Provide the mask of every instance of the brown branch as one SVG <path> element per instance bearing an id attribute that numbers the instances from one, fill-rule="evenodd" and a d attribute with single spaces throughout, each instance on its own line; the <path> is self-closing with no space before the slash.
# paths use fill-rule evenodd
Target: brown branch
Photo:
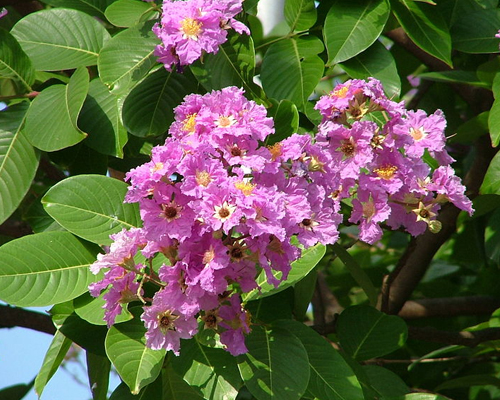
<path id="1" fill-rule="evenodd" d="M 408 329 L 408 338 L 410 339 L 452 345 L 460 345 L 473 348 L 482 343 L 494 340 L 500 340 L 500 328 L 489 328 L 473 332 L 465 331 L 456 332 L 444 331 L 429 327 L 416 327 L 410 326 Z M 334 323 L 310 326 L 310 327 L 323 336 L 327 336 L 329 334 L 336 333 L 336 327 Z"/>
<path id="2" fill-rule="evenodd" d="M 441 343 L 449 345 L 460 345 L 473 348 L 482 343 L 494 340 L 500 340 L 500 328 L 489 328 L 477 331 L 470 332 L 468 331 L 452 332 L 439 330 L 431 327 L 408 327 L 409 338 L 412 339 L 430 342 Z"/>
<path id="3" fill-rule="evenodd" d="M 329 288 L 324 275 L 321 271 L 318 271 L 317 282 L 314 294 L 312 299 L 313 315 L 315 324 L 322 325 L 332 323 L 336 314 L 342 310 L 336 298 Z"/>
<path id="4" fill-rule="evenodd" d="M 0 328 L 4 328 L 23 327 L 53 335 L 57 331 L 49 315 L 21 308 L 9 306 L 10 305 L 0 305 Z"/>
<path id="5" fill-rule="evenodd" d="M 413 301 L 407 301 L 402 308 L 398 315 L 402 318 L 408 320 L 424 318 L 441 317 L 449 317 L 469 315 L 491 315 L 493 311 L 500 308 L 500 298 L 488 296 L 472 296 L 468 297 L 432 298 Z"/>

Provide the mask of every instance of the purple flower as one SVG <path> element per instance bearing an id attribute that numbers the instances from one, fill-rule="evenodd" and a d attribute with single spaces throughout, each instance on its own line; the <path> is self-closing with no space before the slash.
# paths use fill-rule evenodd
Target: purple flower
<path id="1" fill-rule="evenodd" d="M 146 338 L 147 346 L 155 350 L 163 349 L 172 350 L 174 354 L 179 355 L 180 343 L 180 339 L 187 339 L 192 337 L 196 334 L 198 326 L 196 318 L 183 315 L 180 311 L 172 307 L 169 303 L 169 297 L 165 296 L 164 292 L 160 290 L 155 295 L 151 306 L 144 307 L 144 312 L 141 317 L 147 329 L 145 336 Z"/>
<path id="2" fill-rule="evenodd" d="M 249 313 L 243 309 L 240 301 L 239 296 L 232 295 L 229 299 L 230 305 L 222 305 L 219 310 L 218 316 L 222 319 L 219 325 L 227 330 L 220 334 L 220 339 L 230 353 L 235 356 L 248 352 L 244 342 L 244 335 L 250 333 L 250 326 Z"/>
<path id="3" fill-rule="evenodd" d="M 232 18 L 242 10 L 241 0 L 226 1 L 222 0 L 215 1 L 211 0 L 196 0 L 178 1 L 164 0 L 162 8 L 162 15 L 161 22 L 153 27 L 153 31 L 163 43 L 155 48 L 155 55 L 159 57 L 158 61 L 163 63 L 167 69 L 171 70 L 173 65 L 189 65 L 202 56 L 203 52 L 212 53 L 217 53 L 219 46 L 227 40 L 227 30 L 232 28 L 239 32 L 249 34 L 249 30 L 242 24 Z"/>

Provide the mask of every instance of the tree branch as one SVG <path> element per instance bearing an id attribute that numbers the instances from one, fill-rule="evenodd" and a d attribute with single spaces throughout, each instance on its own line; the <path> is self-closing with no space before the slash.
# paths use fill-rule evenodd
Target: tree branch
<path id="1" fill-rule="evenodd" d="M 460 345 L 473 348 L 484 342 L 500 339 L 500 328 L 489 328 L 477 331 L 468 331 L 452 332 L 439 330 L 431 327 L 409 327 L 409 338 L 412 339 L 445 344 L 450 345 Z"/>
<path id="2" fill-rule="evenodd" d="M 332 323 L 336 314 L 342 310 L 336 298 L 329 288 L 324 275 L 321 271 L 318 271 L 317 282 L 314 294 L 313 295 L 312 301 L 314 322 L 321 325 Z"/>
<path id="3" fill-rule="evenodd" d="M 500 298 L 488 296 L 470 296 L 468 297 L 436 298 L 425 299 L 414 301 L 407 301 L 402 308 L 398 315 L 402 318 L 406 320 L 437 317 L 449 317 L 469 315 L 491 315 L 493 311 L 500 308 Z"/>
<path id="4" fill-rule="evenodd" d="M 0 305 L 0 328 L 4 328 L 23 327 L 53 335 L 57 331 L 49 315 L 41 313 L 7 305 Z"/>

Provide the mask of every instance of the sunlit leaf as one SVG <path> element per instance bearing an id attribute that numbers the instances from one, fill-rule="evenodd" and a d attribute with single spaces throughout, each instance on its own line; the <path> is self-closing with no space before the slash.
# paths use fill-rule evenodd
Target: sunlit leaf
<path id="1" fill-rule="evenodd" d="M 291 400 L 300 399 L 306 390 L 309 381 L 310 369 L 307 353 L 301 341 L 294 335 L 286 330 L 279 328 L 270 329 L 260 326 L 254 326 L 250 335 L 246 338 L 245 343 L 249 351 L 245 354 L 238 357 L 238 364 L 241 375 L 249 391 L 259 400 Z"/>
<path id="2" fill-rule="evenodd" d="M 109 331 L 106 337 L 105 346 L 107 355 L 115 367 L 123 381 L 128 385 L 133 394 L 137 394 L 144 387 L 155 380 L 160 373 L 163 362 L 166 352 L 165 350 L 153 350 L 146 346 L 144 334 L 147 330 L 137 314 L 133 320 L 120 324 L 114 325 Z"/>
<path id="3" fill-rule="evenodd" d="M 84 68 L 80 68 L 75 71 L 67 85 L 56 84 L 45 89 L 34 99 L 26 116 L 26 120 L 24 131 L 32 145 L 44 151 L 54 151 L 69 147 L 85 139 L 86 135 L 77 125 L 78 116 L 85 100 L 89 86 L 89 78 L 88 71 Z"/>
<path id="4" fill-rule="evenodd" d="M 68 232 L 59 232 L 55 231 L 25 236 L 7 243 L 0 247 L 0 299 L 11 304 L 21 306 L 45 306 L 70 300 L 87 291 L 89 284 L 95 281 L 95 276 L 90 272 L 89 267 L 95 260 L 100 247 L 80 240 Z"/>
<path id="5" fill-rule="evenodd" d="M 21 202 L 29 189 L 36 172 L 39 161 L 39 154 L 37 150 L 32 147 L 21 130 L 28 107 L 28 103 L 21 103 L 10 107 L 0 112 L 0 223 L 6 220 L 15 210 Z"/>
<path id="6" fill-rule="evenodd" d="M 32 91 L 31 85 L 35 82 L 35 72 L 30 59 L 22 49 L 18 42 L 11 34 L 0 28 L 0 78 L 5 79 L 11 79 L 17 83 L 20 93 Z"/>
<path id="7" fill-rule="evenodd" d="M 284 13 L 285 19 L 292 31 L 298 31 L 305 30 L 313 26 L 316 21 L 317 13 L 315 5 L 313 0 L 285 0 Z"/>
<path id="8" fill-rule="evenodd" d="M 70 69 L 97 64 L 97 58 L 101 49 L 110 36 L 104 27 L 94 18 L 80 11 L 60 8 L 54 8 L 33 13 L 21 19 L 14 27 L 11 32 L 18 41 L 31 60 L 37 70 L 52 71 Z"/>
<path id="9" fill-rule="evenodd" d="M 149 19 L 157 14 L 153 7 L 154 3 L 150 3 L 139 0 L 118 0 L 109 5 L 105 12 L 106 17 L 113 25 L 121 27 L 131 27 L 142 21 Z"/>
<path id="10" fill-rule="evenodd" d="M 390 14 L 390 7 L 387 0 L 334 0 L 325 20 L 323 32 L 325 44 L 328 54 L 328 64 L 335 64 L 349 59 L 355 56 L 371 46 L 380 35 Z"/>
<path id="11" fill-rule="evenodd" d="M 99 175 L 78 175 L 64 180 L 53 186 L 43 197 L 42 202 L 47 212 L 60 224 L 68 230 L 85 239 L 100 244 L 111 244 L 110 234 L 116 233 L 122 230 L 138 226 L 140 221 L 137 204 L 122 203 L 127 190 L 127 184 L 115 179 Z"/>

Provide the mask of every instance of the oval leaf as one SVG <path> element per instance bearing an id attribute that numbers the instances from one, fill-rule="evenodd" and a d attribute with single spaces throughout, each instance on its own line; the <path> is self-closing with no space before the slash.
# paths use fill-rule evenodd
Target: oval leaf
<path id="1" fill-rule="evenodd" d="M 107 245 L 111 244 L 110 234 L 116 233 L 124 229 L 129 229 L 140 225 L 140 218 L 137 204 L 122 203 L 127 190 L 128 184 L 115 179 L 99 175 L 78 175 L 64 180 L 52 187 L 45 195 L 42 200 L 46 211 L 61 225 L 74 234 L 95 243 Z"/>
<path id="2" fill-rule="evenodd" d="M 95 261 L 99 248 L 84 242 L 68 232 L 44 232 L 39 234 L 29 235 L 9 242 L 0 247 L 0 298 L 7 303 L 24 307 L 31 306 L 44 306 L 63 302 L 74 298 L 87 291 L 88 285 L 96 279 L 88 267 Z"/>
<path id="3" fill-rule="evenodd" d="M 482 10 L 470 13 L 461 14 L 459 18 L 454 24 L 451 29 L 452 40 L 454 48 L 460 51 L 468 53 L 498 53 L 499 41 L 495 36 L 500 26 L 500 19 L 498 10 L 489 10 Z"/>
<path id="4" fill-rule="evenodd" d="M 0 223 L 6 220 L 16 209 L 26 194 L 30 187 L 38 167 L 39 159 L 39 154 L 37 150 L 33 148 L 21 131 L 22 126 L 29 103 L 21 103 L 10 107 L 0 112 Z"/>
<path id="5" fill-rule="evenodd" d="M 105 20 L 104 12 L 108 6 L 114 0 L 44 0 L 44 3 L 50 5 L 54 7 L 63 8 L 68 8 L 78 10 L 99 18 Z"/>
<path id="6" fill-rule="evenodd" d="M 35 71 L 30 60 L 17 41 L 11 34 L 0 28 L 0 78 L 11 79 L 15 81 L 18 87 L 20 93 L 28 92 L 32 91 L 31 85 L 35 82 Z"/>
<path id="7" fill-rule="evenodd" d="M 84 144 L 101 153 L 116 157 L 123 158 L 123 148 L 127 142 L 128 138 L 127 132 L 122 123 L 121 118 L 121 99 L 109 92 L 103 83 L 98 78 L 90 82 L 89 92 L 81 111 L 78 121 L 78 125 L 89 135 Z"/>
<path id="8" fill-rule="evenodd" d="M 357 360 L 360 361 L 385 355 L 399 348 L 405 343 L 407 336 L 407 327 L 404 321 L 400 317 L 387 315 L 372 307 L 366 306 L 354 306 L 344 310 L 338 319 L 337 328 L 337 334 L 342 348 L 350 355 Z"/>
<path id="9" fill-rule="evenodd" d="M 401 83 L 395 61 L 389 50 L 380 42 L 376 41 L 375 43 L 362 53 L 342 63 L 342 68 L 348 73 L 351 78 L 358 79 L 366 79 L 369 77 L 373 77 L 381 81 L 387 96 L 391 98 L 399 96 L 401 89 Z"/>
<path id="10" fill-rule="evenodd" d="M 182 102 L 184 96 L 196 91 L 197 87 L 196 82 L 187 72 L 181 74 L 174 72 L 168 72 L 165 68 L 160 68 L 145 79 L 133 89 L 124 101 L 122 114 L 124 125 L 131 134 L 142 137 L 152 135 L 161 135 L 165 133 L 170 125 L 174 120 L 173 109 Z"/>
<path id="11" fill-rule="evenodd" d="M 27 114 L 24 130 L 31 144 L 41 150 L 48 151 L 54 151 L 69 147 L 83 140 L 87 135 L 77 127 L 77 122 L 78 116 L 86 97 L 89 86 L 89 76 L 86 68 L 80 68 L 75 71 L 67 85 L 54 85 L 47 88 L 40 93 L 33 101 Z"/>
<path id="12" fill-rule="evenodd" d="M 249 351 L 245 354 L 238 357 L 238 366 L 242 377 L 249 391 L 259 400 L 289 400 L 300 399 L 306 390 L 309 380 L 310 370 L 307 352 L 299 339 L 286 330 L 278 328 L 267 329 L 261 326 L 254 326 L 251 333 L 246 339 L 245 343 Z"/>
<path id="13" fill-rule="evenodd" d="M 390 14 L 390 7 L 386 0 L 335 0 L 332 5 L 325 20 L 323 32 L 325 44 L 328 54 L 328 63 L 333 64 L 341 62 L 353 57 L 369 47 L 380 35 Z"/>
<path id="14" fill-rule="evenodd" d="M 271 45 L 264 56 L 261 73 L 261 78 L 264 89 L 267 95 L 277 100 L 287 99 L 293 102 L 303 112 L 308 98 L 314 90 L 323 75 L 324 67 L 324 62 L 316 55 L 323 51 L 323 46 L 320 40 L 315 37 L 301 37 L 281 40 Z"/>
<path id="15" fill-rule="evenodd" d="M 500 153 L 497 153 L 491 161 L 487 171 L 480 189 L 480 194 L 500 194 Z"/>
<path id="16" fill-rule="evenodd" d="M 30 14 L 19 21 L 13 28 L 11 32 L 31 59 L 36 70 L 53 71 L 70 69 L 97 64 L 97 59 L 99 52 L 104 44 L 110 37 L 105 28 L 94 18 L 82 12 L 68 9 L 51 9 Z"/>
<path id="17" fill-rule="evenodd" d="M 451 39 L 448 28 L 444 19 L 436 10 L 433 6 L 412 1 L 401 0 L 392 2 L 392 6 L 394 14 L 405 31 L 412 41 L 419 47 L 426 52 L 441 60 L 452 67 L 451 54 Z"/>
<path id="18" fill-rule="evenodd" d="M 141 80 L 156 63 L 156 56 L 153 55 L 155 47 L 159 44 L 159 40 L 151 30 L 152 23 L 147 23 L 141 26 L 127 29 L 119 33 L 106 43 L 99 56 L 98 63 L 98 67 L 101 80 L 112 93 L 118 95 L 124 94 Z"/>
<path id="19" fill-rule="evenodd" d="M 133 320 L 111 327 L 106 337 L 105 343 L 106 353 L 108 357 L 115 367 L 123 381 L 127 384 L 133 394 L 138 394 L 141 389 L 156 379 L 160 373 L 166 352 L 165 350 L 153 350 L 145 346 L 145 336 L 146 329 L 137 314 Z"/>
<path id="20" fill-rule="evenodd" d="M 149 19 L 153 17 L 157 14 L 154 10 L 150 3 L 139 0 L 119 0 L 114 2 L 106 9 L 105 14 L 109 22 L 118 27 L 131 27 L 143 20 Z"/>
<path id="21" fill-rule="evenodd" d="M 338 351 L 333 348 L 329 342 L 309 327 L 297 321 L 289 320 L 282 320 L 274 322 L 276 325 L 289 331 L 299 338 L 307 351 L 311 372 L 308 391 L 319 399 L 326 400 L 364 400 L 363 390 L 354 372 Z"/>
<path id="22" fill-rule="evenodd" d="M 180 357 L 172 358 L 172 365 L 174 370 L 188 383 L 192 386 L 200 389 L 203 394 L 205 399 L 216 400 L 221 399 L 234 400 L 238 394 L 238 390 L 242 385 L 241 378 L 237 366 L 236 359 L 224 350 L 202 346 L 196 339 L 182 341 Z"/>
<path id="23" fill-rule="evenodd" d="M 313 26 L 316 21 L 317 17 L 317 13 L 314 0 L 285 0 L 284 12 L 285 20 L 290 27 L 291 31 L 296 31 L 305 30 Z"/>

